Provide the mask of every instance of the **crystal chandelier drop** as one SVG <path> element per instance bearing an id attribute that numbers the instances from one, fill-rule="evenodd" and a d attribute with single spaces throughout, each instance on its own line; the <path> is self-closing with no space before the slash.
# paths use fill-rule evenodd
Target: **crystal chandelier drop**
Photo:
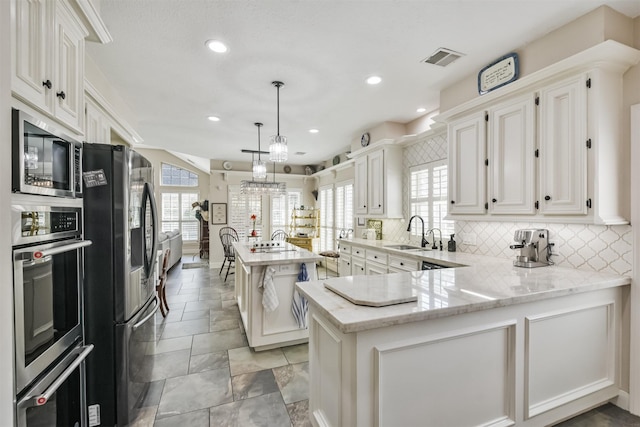
<path id="1" fill-rule="evenodd" d="M 277 134 L 271 137 L 269 149 L 270 156 L 269 159 L 274 162 L 284 162 L 288 160 L 288 155 L 287 138 L 279 134 L 279 93 L 280 87 L 284 85 L 284 83 L 279 81 L 273 81 L 272 83 L 277 89 Z"/>
<path id="2" fill-rule="evenodd" d="M 258 129 L 258 160 L 253 160 L 252 169 L 252 173 L 253 179 L 263 179 L 267 177 L 266 164 L 265 162 L 261 160 L 261 155 L 260 132 L 260 128 L 264 125 L 261 123 L 253 123 Z"/>
<path id="3" fill-rule="evenodd" d="M 258 128 L 258 160 L 253 160 L 252 165 L 252 180 L 241 180 L 241 194 L 273 195 L 286 194 L 287 191 L 286 182 L 276 182 L 275 177 L 275 164 L 274 162 L 273 177 L 273 181 L 267 181 L 266 165 L 265 162 L 260 159 L 261 150 L 260 143 L 260 127 L 264 124 L 260 123 L 254 123 Z M 253 156 L 256 152 L 255 150 L 243 150 L 243 152 L 250 152 Z"/>

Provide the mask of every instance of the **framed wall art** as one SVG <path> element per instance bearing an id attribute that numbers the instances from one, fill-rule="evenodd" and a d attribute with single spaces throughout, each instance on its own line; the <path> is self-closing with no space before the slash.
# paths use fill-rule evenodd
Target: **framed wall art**
<path id="1" fill-rule="evenodd" d="M 209 212 L 210 216 L 211 224 L 227 224 L 227 203 L 209 203 Z"/>

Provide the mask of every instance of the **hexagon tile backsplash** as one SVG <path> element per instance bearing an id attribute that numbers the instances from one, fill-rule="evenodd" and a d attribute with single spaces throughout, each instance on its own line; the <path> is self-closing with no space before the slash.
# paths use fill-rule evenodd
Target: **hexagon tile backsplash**
<path id="1" fill-rule="evenodd" d="M 632 268 L 632 229 L 630 225 L 610 226 L 573 224 L 481 222 L 463 221 L 456 221 L 456 236 L 458 251 L 514 259 L 518 252 L 508 247 L 513 243 L 513 237 L 515 229 L 530 228 L 545 228 L 549 230 L 549 240 L 558 244 L 558 255 L 554 255 L 551 259 L 556 265 L 594 271 L 607 272 L 624 275 L 630 275 Z M 466 245 L 462 243 L 465 233 L 476 234 L 476 245 Z"/>

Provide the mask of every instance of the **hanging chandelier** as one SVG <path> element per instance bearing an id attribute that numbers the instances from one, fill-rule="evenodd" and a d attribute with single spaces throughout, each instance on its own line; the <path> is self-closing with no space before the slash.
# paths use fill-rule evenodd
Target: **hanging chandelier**
<path id="1" fill-rule="evenodd" d="M 260 127 L 264 124 L 260 123 L 254 123 L 258 128 L 258 151 L 250 150 L 242 150 L 242 152 L 251 153 L 253 157 L 257 152 L 258 156 L 258 160 L 252 160 L 252 180 L 241 180 L 241 194 L 256 194 L 260 195 L 269 194 L 275 195 L 286 194 L 287 187 L 285 182 L 276 182 L 275 177 L 275 164 L 274 162 L 273 181 L 267 181 L 266 165 L 265 162 L 260 159 L 261 152 L 260 145 Z"/>
<path id="2" fill-rule="evenodd" d="M 287 138 L 279 134 L 279 93 L 280 87 L 284 85 L 284 83 L 279 81 L 273 81 L 272 83 L 277 89 L 277 134 L 271 137 L 269 149 L 270 156 L 269 159 L 274 162 L 284 162 L 288 160 L 288 155 Z"/>
<path id="3" fill-rule="evenodd" d="M 253 179 L 263 179 L 267 177 L 266 164 L 265 162 L 261 160 L 261 155 L 260 132 L 260 128 L 264 125 L 261 123 L 253 123 L 258 129 L 258 160 L 253 160 L 252 165 L 252 175 Z"/>

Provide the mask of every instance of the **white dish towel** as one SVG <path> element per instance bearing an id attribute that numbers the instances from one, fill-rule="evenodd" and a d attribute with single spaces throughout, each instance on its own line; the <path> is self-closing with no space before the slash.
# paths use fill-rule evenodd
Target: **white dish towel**
<path id="1" fill-rule="evenodd" d="M 273 267 L 267 266 L 264 270 L 264 277 L 259 287 L 263 287 L 263 294 L 262 303 L 265 311 L 270 312 L 274 311 L 278 306 L 279 302 L 273 281 L 273 275 L 276 271 Z"/>

